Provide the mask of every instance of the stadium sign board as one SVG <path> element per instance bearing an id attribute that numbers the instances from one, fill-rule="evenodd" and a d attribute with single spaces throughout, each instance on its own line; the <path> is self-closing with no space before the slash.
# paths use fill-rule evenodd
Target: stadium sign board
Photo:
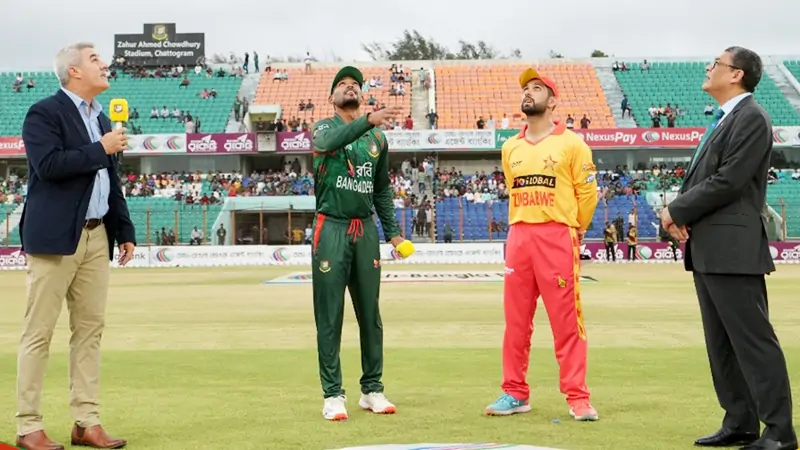
<path id="1" fill-rule="evenodd" d="M 25 156 L 25 146 L 23 141 L 21 137 L 0 137 L 0 157 L 12 157 Z"/>
<path id="2" fill-rule="evenodd" d="M 258 151 L 256 134 L 252 133 L 212 133 L 208 134 L 190 134 L 186 135 L 186 149 L 189 154 L 207 154 L 211 153 L 232 154 L 252 154 Z"/>
<path id="3" fill-rule="evenodd" d="M 311 266 L 311 245 L 268 246 L 264 245 L 238 246 L 220 246 L 208 245 L 184 246 L 141 246 L 136 248 L 134 259 L 127 267 L 221 267 L 244 266 Z M 401 259 L 388 243 L 381 245 L 381 259 L 374 262 L 380 265 L 414 265 L 418 264 L 439 265 L 503 264 L 505 257 L 505 242 L 500 242 L 487 243 L 417 244 L 417 251 L 409 258 Z M 440 269 L 436 273 L 423 275 L 410 273 L 397 275 L 387 271 L 387 281 L 456 281 L 460 282 L 475 281 L 491 281 L 499 279 L 499 274 L 465 269 L 459 273 Z M 673 261 L 673 250 L 664 242 L 640 242 L 637 248 L 637 262 L 648 263 L 664 263 Z M 789 264 L 800 264 L 800 241 L 788 242 L 770 242 L 769 247 L 774 263 Z M 0 270 L 12 270 L 25 269 L 27 264 L 26 254 L 18 247 L 0 247 Z M 580 251 L 582 260 L 601 262 L 607 261 L 604 245 L 600 242 L 589 242 L 582 245 Z M 627 245 L 620 243 L 615 248 L 616 260 L 623 260 L 627 252 Z M 296 273 L 291 282 L 302 282 L 304 273 Z M 677 256 L 680 262 L 683 255 L 683 244 L 680 245 Z M 117 266 L 114 258 L 110 267 Z M 19 233 L 17 228 L 11 233 Z"/>
<path id="4" fill-rule="evenodd" d="M 299 131 L 299 132 L 290 131 L 276 132 L 276 152 L 281 153 L 308 153 L 312 151 L 312 137 L 310 132 Z"/>
<path id="5" fill-rule="evenodd" d="M 114 34 L 114 55 L 124 57 L 127 64 L 149 67 L 160 66 L 173 66 L 177 65 L 194 66 L 205 56 L 205 37 L 203 33 L 177 33 L 175 23 L 158 23 L 154 24 L 144 24 L 143 34 Z"/>
<path id="6" fill-rule="evenodd" d="M 186 153 L 186 134 L 143 134 L 141 135 L 128 135 L 128 149 L 124 151 L 124 155 L 147 156 L 176 155 Z"/>
<path id="7" fill-rule="evenodd" d="M 574 129 L 573 131 L 583 138 L 592 149 L 659 149 L 663 148 L 678 149 L 692 149 L 696 147 L 705 131 L 705 128 L 629 128 L 595 129 Z M 793 127 L 775 126 L 773 130 L 773 142 L 775 148 L 800 147 L 800 127 Z M 507 140 L 520 132 L 520 130 L 508 129 L 495 130 L 496 149 L 500 149 Z"/>
<path id="8" fill-rule="evenodd" d="M 450 150 L 492 150 L 496 148 L 494 130 L 463 130 L 453 129 L 451 130 L 388 130 L 384 131 L 391 151 Z M 276 132 L 276 151 L 280 153 L 307 153 L 312 151 L 312 137 L 310 132 L 289 132 Z"/>
<path id="9" fill-rule="evenodd" d="M 495 149 L 495 130 L 479 129 L 438 129 L 434 130 L 391 130 L 385 131 L 390 150 L 401 151 L 434 150 L 466 150 Z"/>

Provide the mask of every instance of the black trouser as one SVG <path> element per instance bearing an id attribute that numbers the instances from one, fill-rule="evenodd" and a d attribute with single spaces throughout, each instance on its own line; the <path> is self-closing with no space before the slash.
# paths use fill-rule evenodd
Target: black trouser
<path id="1" fill-rule="evenodd" d="M 362 376 L 360 380 L 362 393 L 383 392 L 382 376 L 383 366 L 383 330 L 379 307 L 379 299 L 381 275 L 379 237 L 376 223 L 371 219 L 341 220 L 319 214 L 315 217 L 313 241 L 312 275 L 314 314 L 316 323 L 319 371 L 324 397 L 344 395 L 340 358 L 341 339 L 344 311 L 344 299 L 345 287 L 349 290 L 360 332 Z"/>
<path id="2" fill-rule="evenodd" d="M 638 247 L 634 244 L 628 244 L 628 248 L 627 255 L 628 260 L 632 261 L 636 259 L 636 247 Z"/>
<path id="3" fill-rule="evenodd" d="M 759 421 L 766 425 L 762 435 L 767 438 L 783 442 L 797 442 L 792 423 L 792 401 L 787 368 L 783 352 L 768 316 L 768 302 L 764 275 L 732 275 L 693 273 L 699 303 L 713 383 L 720 405 L 726 411 L 722 426 L 735 431 L 758 433 L 760 428 Z"/>
<path id="4" fill-rule="evenodd" d="M 607 260 L 611 260 L 616 261 L 615 245 L 613 242 L 609 242 L 605 241 L 605 247 L 607 255 Z"/>

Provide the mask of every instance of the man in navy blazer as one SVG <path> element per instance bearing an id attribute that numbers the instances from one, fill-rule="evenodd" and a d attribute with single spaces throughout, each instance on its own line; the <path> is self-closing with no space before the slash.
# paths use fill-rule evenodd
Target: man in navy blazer
<path id="1" fill-rule="evenodd" d="M 79 43 L 63 48 L 56 57 L 55 70 L 62 87 L 56 94 L 31 105 L 23 124 L 22 135 L 26 150 L 29 173 L 28 194 L 20 225 L 22 246 L 27 254 L 29 274 L 27 307 L 18 356 L 18 378 L 17 447 L 30 450 L 57 450 L 65 448 L 45 435 L 40 403 L 51 338 L 65 298 L 68 306 L 72 334 L 70 340 L 70 407 L 74 423 L 71 439 L 72 444 L 98 448 L 123 448 L 127 441 L 108 436 L 100 423 L 99 414 L 100 343 L 103 330 L 110 272 L 109 260 L 113 259 L 115 242 L 120 246 L 119 264 L 124 265 L 134 257 L 135 233 L 119 180 L 117 154 L 126 148 L 127 140 L 124 129 L 112 130 L 110 122 L 95 98 L 108 88 L 107 67 L 91 43 Z"/>

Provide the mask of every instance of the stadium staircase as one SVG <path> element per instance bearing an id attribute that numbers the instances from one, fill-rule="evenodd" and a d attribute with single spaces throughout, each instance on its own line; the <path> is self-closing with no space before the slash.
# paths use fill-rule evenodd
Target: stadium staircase
<path id="1" fill-rule="evenodd" d="M 624 128 L 634 128 L 637 126 L 635 120 L 630 116 L 623 118 L 621 110 L 621 103 L 624 95 L 615 75 L 606 61 L 603 65 L 597 64 L 595 66 L 596 74 L 602 88 L 605 93 L 610 109 L 616 123 L 617 127 Z"/>
<path id="2" fill-rule="evenodd" d="M 237 98 L 245 98 L 252 104 L 261 76 L 259 73 L 252 73 L 244 76 L 240 87 L 237 94 Z M 231 133 L 243 132 L 242 116 L 238 122 L 231 107 L 231 109 L 226 128 L 226 132 Z"/>
<path id="3" fill-rule="evenodd" d="M 136 238 L 139 245 L 156 243 L 155 234 L 163 228 L 167 231 L 172 229 L 175 233 L 179 244 L 188 244 L 192 231 L 195 227 L 204 232 L 205 242 L 212 243 L 213 231 L 213 226 L 222 210 L 222 204 L 204 205 L 190 205 L 168 197 L 127 197 L 131 219 L 136 227 Z M 212 190 L 209 182 L 203 180 L 200 195 L 206 194 L 211 195 Z"/>
<path id="4" fill-rule="evenodd" d="M 703 114 L 704 106 L 715 101 L 700 89 L 705 77 L 706 62 L 651 62 L 649 71 L 641 71 L 639 63 L 630 63 L 628 71 L 617 71 L 615 74 L 622 90 L 628 96 L 633 113 L 639 127 L 650 127 L 648 109 L 651 104 L 666 106 L 667 102 L 673 106 L 678 105 L 685 114 L 677 119 L 676 127 L 706 127 L 712 118 Z M 800 122 L 800 114 L 784 96 L 780 89 L 770 77 L 763 77 L 755 93 L 756 100 L 770 113 L 774 125 L 793 126 Z M 667 126 L 663 121 L 661 126 Z"/>
<path id="5" fill-rule="evenodd" d="M 772 80 L 783 96 L 792 106 L 796 111 L 800 111 L 800 93 L 792 84 L 791 80 L 788 78 L 793 76 L 786 68 L 783 64 L 776 64 L 764 65 L 764 71 L 768 77 Z M 798 125 L 800 122 L 798 122 L 792 125 Z"/>
<path id="6" fill-rule="evenodd" d="M 430 110 L 435 110 L 435 94 L 431 95 L 435 90 L 435 84 L 431 82 L 431 90 L 425 90 L 423 82 L 419 81 L 412 85 L 411 94 L 411 114 L 414 125 L 414 129 L 430 129 L 429 121 L 426 117 Z M 434 99 L 434 103 L 430 102 Z"/>
<path id="7" fill-rule="evenodd" d="M 172 112 L 172 108 L 188 111 L 194 116 L 201 118 L 203 132 L 221 132 L 225 130 L 228 117 L 241 82 L 241 78 L 225 76 L 207 78 L 205 74 L 197 75 L 190 70 L 186 75 L 191 81 L 189 88 L 180 88 L 180 78 L 153 78 L 135 79 L 120 73 L 117 79 L 109 81 L 112 87 L 96 98 L 106 110 L 111 98 L 127 98 L 131 110 L 136 109 L 141 118 L 133 122 L 142 128 L 143 134 L 170 133 L 185 133 L 185 127 L 174 119 L 165 120 L 148 118 L 153 107 L 160 109 L 165 106 Z M 54 74 L 50 72 L 25 72 L 22 92 L 18 93 L 6 88 L 0 90 L 0 136 L 19 136 L 23 120 L 30 105 L 47 96 L 51 95 L 59 89 L 59 84 Z M 0 73 L 0 86 L 8 87 L 14 83 L 16 72 Z M 199 95 L 202 90 L 215 88 L 218 94 L 216 100 L 203 100 Z M 34 79 L 37 86 L 29 91 L 24 85 L 30 77 Z"/>
<path id="8" fill-rule="evenodd" d="M 519 75 L 530 66 L 516 63 L 488 63 L 481 65 L 443 65 L 435 68 L 436 93 L 436 105 L 440 129 L 474 129 L 478 117 L 483 116 L 486 121 L 491 115 L 497 123 L 506 114 L 511 120 L 511 128 L 519 128 L 521 116 L 519 109 Z M 562 120 L 569 114 L 578 119 L 586 113 L 592 121 L 592 128 L 614 128 L 616 124 L 602 87 L 591 63 L 560 62 L 537 64 L 536 68 L 545 76 L 552 78 L 560 87 L 561 99 L 555 113 L 555 120 Z"/>

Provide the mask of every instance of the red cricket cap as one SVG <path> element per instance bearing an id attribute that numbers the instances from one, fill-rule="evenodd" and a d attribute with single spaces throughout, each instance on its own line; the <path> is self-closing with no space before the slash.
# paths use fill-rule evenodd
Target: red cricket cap
<path id="1" fill-rule="evenodd" d="M 558 89 L 556 83 L 551 79 L 540 75 L 537 70 L 532 68 L 528 68 L 521 74 L 519 80 L 521 88 L 524 88 L 530 81 L 535 80 L 539 80 L 547 87 L 553 92 L 555 98 L 559 97 Z"/>

